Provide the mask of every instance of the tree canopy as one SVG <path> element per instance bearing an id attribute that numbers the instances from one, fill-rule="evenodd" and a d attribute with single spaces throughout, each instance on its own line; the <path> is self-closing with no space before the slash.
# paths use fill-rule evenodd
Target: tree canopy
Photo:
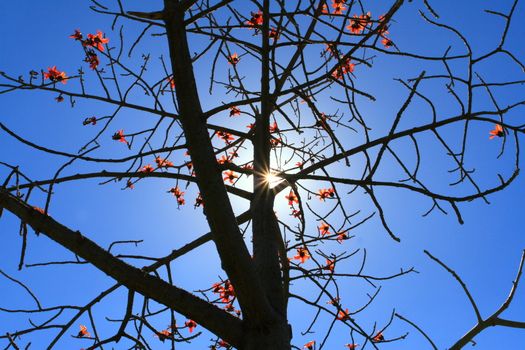
<path id="1" fill-rule="evenodd" d="M 202 348 L 273 349 L 459 349 L 470 344 L 516 346 L 525 325 L 519 309 L 525 298 L 518 286 L 524 262 L 525 239 L 520 233 L 520 142 L 523 132 L 525 51 L 520 45 L 524 30 L 519 21 L 525 10 L 518 0 L 476 5 L 469 1 L 267 0 L 173 0 L 155 1 L 94 0 L 82 2 L 53 1 L 46 5 L 21 2 L 0 5 L 9 18 L 2 26 L 10 52 L 0 62 L 0 97 L 5 107 L 0 116 L 1 173 L 0 209 L 5 212 L 0 223 L 6 244 L 0 270 L 2 291 L 0 339 L 5 349 L 119 348 L 136 349 Z M 488 283 L 492 292 L 480 292 Z"/>

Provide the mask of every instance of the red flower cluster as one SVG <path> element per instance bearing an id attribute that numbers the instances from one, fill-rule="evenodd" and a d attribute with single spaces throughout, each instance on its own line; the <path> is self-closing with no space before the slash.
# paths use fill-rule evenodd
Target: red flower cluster
<path id="1" fill-rule="evenodd" d="M 181 191 L 179 187 L 177 186 L 172 188 L 167 192 L 170 193 L 171 193 L 176 197 L 178 205 L 183 205 L 185 204 L 184 193 L 186 192 Z"/>
<path id="2" fill-rule="evenodd" d="M 157 165 L 158 168 L 166 168 L 173 167 L 174 165 L 172 162 L 167 159 L 164 159 L 158 156 L 155 159 L 155 161 Z"/>
<path id="3" fill-rule="evenodd" d="M 73 34 L 68 37 L 80 42 L 85 49 L 86 47 L 86 56 L 84 61 L 87 62 L 92 70 L 96 70 L 100 63 L 99 58 L 94 49 L 96 49 L 101 52 L 104 52 L 104 47 L 103 45 L 109 42 L 109 38 L 104 38 L 104 34 L 100 31 L 95 34 L 88 34 L 86 39 L 84 39 L 82 34 L 77 28 Z"/>
<path id="4" fill-rule="evenodd" d="M 83 43 L 84 46 L 92 47 L 97 49 L 102 52 L 104 51 L 104 47 L 103 44 L 108 44 L 109 40 L 110 39 L 102 37 L 105 35 L 100 31 L 98 30 L 96 34 L 88 34 L 86 39 Z"/>
<path id="5" fill-rule="evenodd" d="M 235 296 L 235 291 L 233 290 L 233 286 L 230 281 L 231 280 L 225 280 L 224 282 L 214 283 L 212 287 L 213 287 L 212 292 L 219 295 L 219 297 L 223 303 L 230 303 Z"/>
<path id="6" fill-rule="evenodd" d="M 229 312 L 234 312 L 238 315 L 240 315 L 240 310 L 236 310 L 233 305 L 236 295 L 233 286 L 229 280 L 225 280 L 225 281 L 213 284 L 212 288 L 212 292 L 219 295 L 220 301 L 225 304 L 225 310 Z"/>
<path id="7" fill-rule="evenodd" d="M 44 72 L 44 78 L 47 79 L 51 80 L 53 82 L 61 82 L 66 85 L 68 78 L 65 72 L 61 71 L 60 71 L 54 66 L 52 67 L 48 68 L 48 72 Z"/>
<path id="8" fill-rule="evenodd" d="M 228 144 L 231 143 L 229 142 L 236 139 L 229 133 L 225 131 L 220 130 L 218 131 L 217 132 L 217 136 Z"/>
<path id="9" fill-rule="evenodd" d="M 139 170 L 139 172 L 144 173 L 151 173 L 155 170 L 154 169 L 150 164 L 148 164 L 146 165 Z"/>

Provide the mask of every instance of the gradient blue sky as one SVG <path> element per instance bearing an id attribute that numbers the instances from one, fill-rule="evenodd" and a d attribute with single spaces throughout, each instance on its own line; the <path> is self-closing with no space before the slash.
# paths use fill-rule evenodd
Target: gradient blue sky
<path id="1" fill-rule="evenodd" d="M 508 295 L 525 243 L 522 217 L 525 206 L 525 178 L 519 177 L 508 189 L 488 197 L 490 205 L 477 201 L 459 204 L 466 224 L 460 226 L 454 217 L 436 212 L 422 218 L 430 203 L 419 196 L 396 190 L 378 191 L 391 227 L 403 239 L 400 244 L 392 241 L 376 220 L 359 228 L 345 249 L 366 248 L 368 253 L 367 273 L 381 275 L 394 273 L 413 265 L 419 272 L 385 283 L 377 300 L 358 320 L 370 330 L 375 321 L 382 328 L 393 309 L 415 322 L 428 332 L 440 349 L 446 348 L 474 325 L 475 318 L 467 299 L 451 276 L 424 255 L 422 249 L 427 249 L 457 271 L 467 284 L 484 316 L 491 314 Z M 103 246 L 120 239 L 145 239 L 139 248 L 121 247 L 115 251 L 161 256 L 208 231 L 200 211 L 187 206 L 178 211 L 173 199 L 165 193 L 173 181 L 159 180 L 141 181 L 134 191 L 121 191 L 122 183 L 98 186 L 96 180 L 58 185 L 50 210 L 51 215 L 72 229 L 79 230 Z M 101 30 L 117 44 L 117 33 L 112 33 L 110 19 L 89 11 L 89 1 L 52 0 L 44 2 L 21 0 L 0 2 L 2 48 L 0 52 L 0 70 L 16 76 L 55 65 L 72 75 L 82 63 L 82 51 L 68 37 L 76 27 L 86 33 Z M 55 93 L 30 92 L 1 95 L 0 121 L 29 140 L 55 149 L 75 151 L 93 135 L 93 129 L 82 127 L 80 122 L 87 116 L 108 114 L 112 109 L 99 103 L 77 100 L 75 108 L 54 102 Z M 5 212 L 0 223 L 2 241 L 0 269 L 29 284 L 44 305 L 84 303 L 112 284 L 104 275 L 86 266 L 38 267 L 17 271 L 21 241 L 18 235 L 19 221 Z M 433 65 L 419 66 L 420 62 L 382 56 L 375 59 L 375 69 L 356 68 L 356 81 L 359 86 L 373 91 L 379 101 L 362 108 L 378 136 L 389 128 L 393 115 L 408 92 L 391 79 L 414 77 L 423 69 L 433 70 Z M 486 2 L 441 0 L 434 3 L 444 22 L 457 24 L 479 53 L 498 40 L 502 21 L 482 12 L 485 5 L 494 10 L 507 11 L 513 1 Z M 425 29 L 417 15 L 423 1 L 415 1 L 405 5 L 391 27 L 392 38 L 401 49 L 440 54 L 451 44 L 453 53 L 463 52 L 461 43 L 441 31 Z M 484 184 L 498 184 L 497 174 L 508 175 L 512 169 L 511 156 L 495 161 L 501 139 L 489 141 L 487 125 L 473 127 L 468 161 Z M 192 290 L 209 287 L 221 273 L 213 246 L 209 243 L 172 264 L 177 284 Z M 4 133 L 0 133 L 0 160 L 17 165 L 33 179 L 49 179 L 65 159 L 45 155 L 20 144 Z M 522 349 L 524 331 L 498 328 L 487 330 L 476 338 L 476 349 Z M 30 234 L 27 263 L 71 258 L 71 254 L 44 237 Z M 318 329 L 316 334 L 300 335 L 315 311 L 291 300 L 290 321 L 294 327 L 294 344 L 300 347 L 309 340 L 322 338 L 325 322 Z M 31 299 L 18 287 L 0 276 L 0 307 L 24 308 L 33 307 Z M 522 79 L 524 75 L 507 60 L 498 58 L 482 69 L 483 77 L 496 80 Z M 520 3 L 508 40 L 508 48 L 525 61 L 523 45 L 525 4 Z M 447 183 L 446 163 L 439 154 L 430 152 L 422 171 L 437 187 Z M 126 292 L 121 289 L 94 310 L 94 317 L 118 318 L 122 315 Z M 167 48 L 162 37 L 146 37 L 134 54 L 152 52 L 151 74 L 160 72 L 158 57 Z M 348 308 L 357 307 L 371 289 L 362 282 L 340 281 Z M 381 345 L 381 349 L 430 349 L 418 333 L 408 328 L 410 333 L 405 342 Z M 525 322 L 525 288 L 521 287 L 505 317 Z M 139 130 L 142 125 L 148 125 L 147 118 L 131 110 L 112 127 Z M 27 325 L 27 316 L 0 314 L 0 331 L 19 329 Z M 343 344 L 350 342 L 348 330 L 337 326 L 326 349 L 343 349 Z M 119 157 L 130 154 L 107 136 L 99 156 Z M 497 93 L 503 106 L 524 96 L 522 86 Z M 161 1 L 126 1 L 126 10 L 159 9 Z M 400 128 L 411 125 L 429 113 L 422 105 L 416 104 Z M 34 342 L 31 349 L 42 349 L 56 329 L 22 340 Z M 88 347 L 89 342 L 66 336 L 57 349 Z M 179 344 L 178 349 L 203 349 L 212 335 L 205 333 L 192 344 Z M 379 14 L 391 1 L 364 1 L 373 14 Z M 397 321 L 385 334 L 386 338 L 400 336 L 408 327 Z M 449 113 L 456 109 L 441 95 L 437 95 L 441 113 Z M 111 334 L 117 325 L 103 321 L 98 330 L 101 336 Z M 140 31 L 136 24 L 126 23 L 125 34 L 128 39 Z M 80 162 L 63 174 L 94 170 Z M 371 210 L 364 200 L 347 204 L 354 209 Z M 400 178 L 393 167 L 387 164 L 383 170 L 389 178 Z M 218 103 L 203 92 L 203 102 L 206 108 Z M 454 146 L 457 130 L 451 128 L 446 135 Z M 34 194 L 32 204 L 42 206 L 44 197 Z M 133 95 L 134 103 L 151 103 L 143 96 Z M 311 295 L 310 287 L 297 283 L 295 288 Z M 155 349 L 167 349 L 168 345 L 151 339 Z M 335 112 L 330 100 L 322 100 L 326 111 Z M 239 9 L 246 14 L 253 9 L 246 1 Z M 479 106 L 489 105 L 486 95 L 480 94 Z M 432 150 L 432 140 L 422 138 L 423 145 Z M 192 202 L 196 189 L 188 189 L 188 202 Z M 247 204 L 235 201 L 239 214 Z M 159 319 L 156 326 L 164 329 L 167 320 Z M 282 199 L 275 209 L 287 211 Z M 354 272 L 358 265 L 356 260 L 348 269 Z M 349 145 L 355 142 L 350 136 L 344 142 Z M 0 180 L 8 173 L 0 168 Z M 31 320 L 38 322 L 42 317 L 32 315 Z M 125 345 L 117 344 L 114 349 L 124 349 Z M 524 124 L 516 115 L 515 124 Z M 78 323 L 89 323 L 84 316 Z M 211 63 L 203 60 L 202 68 Z M 77 333 L 77 325 L 69 333 Z M 444 175 L 437 171 L 445 168 Z"/>

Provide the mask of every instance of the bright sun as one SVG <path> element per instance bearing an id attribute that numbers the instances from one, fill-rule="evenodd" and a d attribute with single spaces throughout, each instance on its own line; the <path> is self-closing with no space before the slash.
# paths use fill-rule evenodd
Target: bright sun
<path id="1" fill-rule="evenodd" d="M 266 180 L 270 187 L 271 188 L 275 187 L 281 180 L 277 175 L 276 177 L 273 173 L 270 173 L 266 174 Z"/>

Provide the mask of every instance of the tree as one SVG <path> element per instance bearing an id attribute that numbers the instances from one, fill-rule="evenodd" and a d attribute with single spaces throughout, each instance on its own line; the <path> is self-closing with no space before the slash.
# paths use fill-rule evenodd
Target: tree
<path id="1" fill-rule="evenodd" d="M 48 178 L 11 162 L 3 161 L 5 180 L 0 191 L 0 207 L 21 219 L 19 269 L 36 266 L 25 262 L 31 228 L 74 254 L 74 259 L 55 260 L 52 256 L 37 265 L 50 266 L 48 274 L 58 265 L 91 266 L 109 276 L 115 283 L 83 307 L 64 303 L 44 308 L 26 283 L 2 271 L 3 276 L 25 288 L 38 307 L 29 309 L 2 308 L 8 314 L 38 314 L 43 319 L 20 329 L 4 325 L 2 330 L 7 348 L 29 347 L 31 334 L 58 328 L 45 347 L 60 347 L 67 334 L 92 340 L 87 349 L 123 342 L 132 349 L 158 348 L 157 341 L 171 345 L 194 341 L 193 329 L 202 327 L 214 335 L 210 348 L 267 349 L 323 349 L 334 328 L 344 327 L 348 334 L 339 347 L 379 349 L 385 344 L 404 340 L 410 327 L 428 341 L 427 347 L 438 348 L 420 325 L 394 311 L 387 322 L 369 327 L 359 322 L 380 293 L 377 281 L 397 278 L 417 272 L 413 267 L 377 277 L 365 272 L 366 251 L 349 245 L 360 228 L 379 224 L 394 243 L 404 238 L 389 224 L 392 219 L 383 202 L 388 189 L 421 196 L 430 207 L 426 214 L 451 212 L 461 224 L 463 203 L 486 198 L 510 185 L 519 174 L 519 138 L 525 129 L 518 119 L 525 101 L 513 89 L 523 84 L 523 63 L 509 47 L 513 22 L 518 10 L 518 0 L 487 10 L 499 39 L 493 47 L 467 41 L 468 24 L 442 22 L 442 12 L 428 1 L 415 3 L 399 0 L 375 5 L 372 1 L 300 1 L 166 0 L 152 11 L 140 11 L 118 0 L 108 4 L 93 0 L 91 10 L 113 18 L 111 34 L 100 31 L 85 34 L 78 28 L 68 39 L 80 48 L 84 62 L 75 75 L 58 63 L 23 74 L 3 72 L 0 93 L 7 96 L 29 90 L 54 93 L 55 103 L 75 105 L 82 100 L 94 101 L 90 115 L 81 119 L 85 130 L 67 129 L 74 141 L 82 132 L 93 135 L 79 150 L 58 150 L 24 136 L 24 132 L 0 123 L 5 135 L 46 155 L 67 160 Z M 178 221 L 185 218 L 191 192 L 209 231 L 165 256 L 113 253 L 116 246 L 139 245 L 143 241 L 129 236 L 103 247 L 92 236 L 62 222 L 52 209 L 58 185 L 83 182 L 95 178 L 107 187 L 117 186 L 130 196 L 150 180 L 169 180 L 168 192 L 181 210 Z M 207 242 L 213 242 L 223 271 L 219 280 L 201 282 L 198 292 L 181 288 L 171 267 L 177 260 L 197 251 Z M 458 350 L 491 325 L 525 328 L 525 322 L 500 316 L 513 301 L 523 266 L 523 258 L 509 296 L 491 316 L 485 318 L 460 275 L 430 252 L 426 255 L 446 269 L 463 289 L 474 310 L 477 322 L 449 348 Z M 291 298 L 317 310 L 305 334 L 321 327 L 314 340 L 299 344 L 294 341 L 298 331 L 289 324 L 288 304 Z M 118 288 L 127 291 L 127 301 L 120 301 L 123 317 L 94 318 L 92 310 Z M 471 169 L 479 160 L 470 154 L 490 137 L 489 148 L 499 147 L 498 163 L 491 163 L 490 173 L 478 175 Z M 360 305 L 349 301 L 342 282 L 351 277 L 370 284 L 372 291 Z M 411 30 L 426 32 L 432 39 L 428 48 L 406 43 L 395 32 L 404 25 Z M 159 61 L 143 51 L 151 33 L 151 40 L 165 42 Z M 389 332 L 397 321 L 409 327 L 403 331 Z M 105 115 L 96 108 L 101 102 L 112 110 Z M 109 337 L 103 322 L 117 325 Z M 362 264 L 357 273 L 349 270 L 349 262 Z M 502 176 L 494 169 L 504 166 L 513 168 Z M 507 74 L 494 74 L 494 64 Z M 421 7 L 421 17 L 411 15 Z M 156 196 L 166 196 L 157 188 Z M 395 86 L 387 82 L 396 77 Z"/>

